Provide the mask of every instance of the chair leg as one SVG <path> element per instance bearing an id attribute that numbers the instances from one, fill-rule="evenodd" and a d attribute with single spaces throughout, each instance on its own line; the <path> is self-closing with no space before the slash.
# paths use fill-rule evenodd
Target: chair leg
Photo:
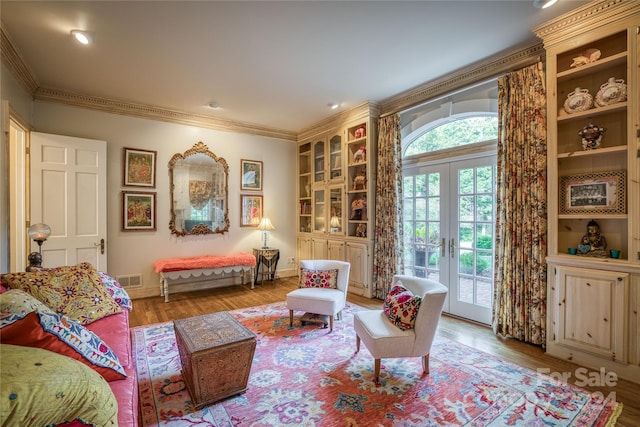
<path id="1" fill-rule="evenodd" d="M 332 315 L 329 316 L 330 332 L 332 332 L 333 328 L 334 320 L 334 316 Z"/>
<path id="2" fill-rule="evenodd" d="M 361 341 L 359 336 L 357 334 L 356 336 L 356 353 L 359 352 L 360 348 L 360 345 Z"/>
<path id="3" fill-rule="evenodd" d="M 337 313 L 337 316 L 338 320 L 342 320 L 342 311 L 341 311 Z"/>
<path id="4" fill-rule="evenodd" d="M 422 361 L 423 369 L 425 374 L 429 374 L 429 354 L 426 355 L 422 357 Z"/>
<path id="5" fill-rule="evenodd" d="M 375 383 L 378 384 L 379 384 L 379 379 L 380 369 L 381 359 L 375 359 L 374 362 L 374 373 Z"/>
<path id="6" fill-rule="evenodd" d="M 293 310 L 289 310 L 290 324 L 291 328 L 293 325 Z"/>

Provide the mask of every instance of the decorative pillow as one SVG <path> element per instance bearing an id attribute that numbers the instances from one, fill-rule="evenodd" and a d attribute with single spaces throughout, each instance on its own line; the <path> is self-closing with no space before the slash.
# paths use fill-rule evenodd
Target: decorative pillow
<path id="1" fill-rule="evenodd" d="M 117 426 L 118 403 L 107 382 L 97 373 L 75 360 L 43 349 L 4 344 L 0 345 L 0 380 L 2 387 L 0 394 L 0 417 L 3 421 L 3 425 L 20 426 L 50 426 L 77 420 L 90 425 L 99 426 Z"/>
<path id="2" fill-rule="evenodd" d="M 64 316 L 53 312 L 43 304 L 28 294 L 20 290 L 12 290 L 0 295 L 0 334 L 2 343 L 41 348 L 75 359 L 90 367 L 100 374 L 108 381 L 124 379 L 126 374 L 115 352 L 99 337 L 88 329 Z"/>
<path id="3" fill-rule="evenodd" d="M 314 270 L 301 268 L 301 271 L 299 281 L 299 287 L 305 287 L 332 288 L 337 289 L 337 279 L 338 271 L 337 269 L 327 270 Z"/>
<path id="4" fill-rule="evenodd" d="M 50 308 L 57 312 L 65 315 L 71 319 L 85 325 L 109 315 L 122 312 L 122 308 L 116 303 L 102 283 L 98 272 L 88 263 L 82 263 L 75 266 L 65 266 L 53 268 L 44 272 L 10 273 L 3 276 L 4 280 L 10 288 L 23 290 L 43 302 Z"/>
<path id="5" fill-rule="evenodd" d="M 422 298 L 414 295 L 411 291 L 404 287 L 402 283 L 399 281 L 393 285 L 385 299 L 383 305 L 383 310 L 385 314 L 394 325 L 403 330 L 413 329 Z"/>
<path id="6" fill-rule="evenodd" d="M 133 309 L 131 300 L 128 294 L 122 286 L 112 277 L 106 273 L 98 271 L 98 275 L 109 293 L 118 305 L 130 311 Z"/>

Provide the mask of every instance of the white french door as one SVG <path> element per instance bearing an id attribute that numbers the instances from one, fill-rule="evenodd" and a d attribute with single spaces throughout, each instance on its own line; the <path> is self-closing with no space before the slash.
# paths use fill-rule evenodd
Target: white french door
<path id="1" fill-rule="evenodd" d="M 405 273 L 438 280 L 450 289 L 444 308 L 445 312 L 490 325 L 493 293 L 493 269 L 495 230 L 495 203 L 496 177 L 495 156 L 490 156 L 454 161 L 434 165 L 408 167 L 403 169 L 404 178 L 403 191 Z"/>

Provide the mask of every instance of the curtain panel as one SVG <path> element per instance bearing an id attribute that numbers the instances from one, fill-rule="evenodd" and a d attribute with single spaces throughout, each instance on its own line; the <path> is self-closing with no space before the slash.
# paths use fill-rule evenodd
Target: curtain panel
<path id="1" fill-rule="evenodd" d="M 375 225 L 374 236 L 373 293 L 374 298 L 384 299 L 390 289 L 392 279 L 395 274 L 403 271 L 402 250 L 403 229 L 402 224 L 402 171 L 400 117 L 397 113 L 381 118 L 379 122 L 377 157 Z"/>
<path id="2" fill-rule="evenodd" d="M 546 163 L 546 98 L 542 62 L 498 78 L 499 126 L 497 164 L 498 178 L 493 319 L 492 324 L 495 333 L 501 335 L 544 346 L 546 339 L 546 306 L 547 272 L 545 258 L 547 251 L 547 221 L 546 202 L 547 198 Z"/>

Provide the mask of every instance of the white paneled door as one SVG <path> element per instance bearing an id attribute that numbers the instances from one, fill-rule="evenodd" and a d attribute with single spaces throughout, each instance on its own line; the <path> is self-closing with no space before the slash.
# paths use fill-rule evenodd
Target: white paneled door
<path id="1" fill-rule="evenodd" d="M 31 136 L 31 175 L 31 223 L 44 223 L 51 226 L 52 234 L 42 247 L 43 265 L 49 267 L 89 262 L 98 270 L 107 271 L 106 240 L 107 235 L 106 200 L 106 142 L 102 141 L 33 132 Z M 32 241 L 32 251 L 38 251 L 37 245 Z"/>

